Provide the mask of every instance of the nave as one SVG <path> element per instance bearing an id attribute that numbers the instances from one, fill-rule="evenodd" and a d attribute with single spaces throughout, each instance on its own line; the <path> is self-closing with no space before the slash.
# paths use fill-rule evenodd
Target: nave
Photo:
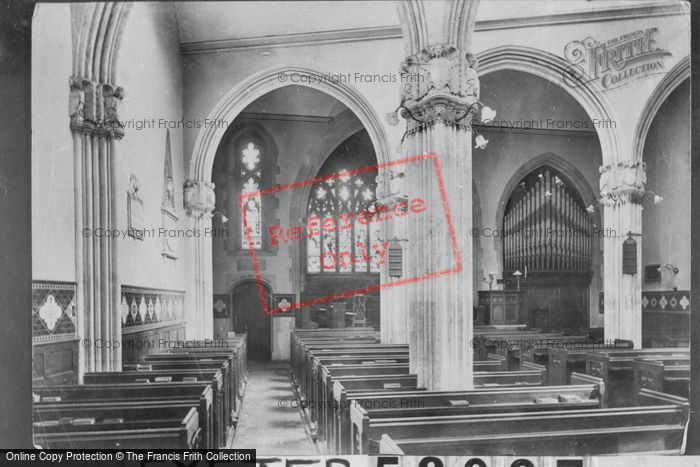
<path id="1" fill-rule="evenodd" d="M 31 222 L 30 285 L 6 281 L 25 301 L 11 308 L 10 337 L 22 412 L 13 435 L 0 441 L 45 447 L 251 447 L 263 454 L 543 454 L 690 453 L 697 396 L 690 379 L 696 286 L 691 279 L 691 252 L 690 47 L 686 4 L 662 0 L 646 7 L 618 1 L 530 2 L 417 0 L 409 2 L 263 2 L 40 4 L 28 18 L 31 57 L 29 134 L 26 152 L 17 152 L 18 164 L 30 163 L 21 192 Z M 654 54 L 640 56 L 640 74 L 629 80 L 631 69 L 603 71 L 594 44 L 655 46 Z M 568 79 L 579 66 L 594 74 L 581 83 Z M 31 342 L 31 361 L 17 355 Z"/>
<path id="2" fill-rule="evenodd" d="M 681 348 L 633 349 L 630 342 L 618 341 L 604 350 L 590 335 L 568 336 L 515 326 L 486 327 L 475 328 L 474 357 L 474 388 L 469 390 L 427 391 L 409 369 L 408 347 L 404 345 L 382 345 L 373 330 L 360 328 L 300 330 L 294 332 L 292 354 L 292 377 L 301 399 L 308 408 L 308 418 L 318 441 L 331 454 L 486 455 L 519 455 L 572 456 L 624 453 L 678 454 L 683 452 L 689 411 L 689 351 Z"/>

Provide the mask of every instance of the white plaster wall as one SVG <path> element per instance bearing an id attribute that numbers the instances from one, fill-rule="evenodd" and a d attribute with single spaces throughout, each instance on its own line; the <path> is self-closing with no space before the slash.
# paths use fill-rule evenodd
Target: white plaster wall
<path id="1" fill-rule="evenodd" d="M 643 283 L 643 290 L 668 290 L 675 285 L 680 290 L 689 290 L 691 261 L 690 248 L 690 222 L 691 216 L 690 193 L 691 186 L 690 173 L 690 128 L 689 124 L 690 110 L 689 84 L 687 80 L 672 93 L 656 115 L 646 139 L 643 159 L 647 164 L 647 188 L 664 198 L 662 204 L 654 205 L 649 198 L 644 203 L 643 220 L 642 265 L 668 263 L 680 268 L 674 283 L 665 282 L 662 276 L 662 283 L 648 284 Z"/>
<path id="2" fill-rule="evenodd" d="M 68 82 L 72 68 L 72 50 L 70 4 L 41 4 L 36 6 L 32 29 L 32 201 L 32 274 L 34 280 L 75 281 L 75 232 L 73 156 L 73 144 L 69 124 L 68 94 L 69 90 Z"/>
<path id="3" fill-rule="evenodd" d="M 117 197 L 117 227 L 124 230 L 128 227 L 127 194 L 131 174 L 135 175 L 140 183 L 140 196 L 143 200 L 146 229 L 156 228 L 156 235 L 147 235 L 143 242 L 129 237 L 119 239 L 118 246 L 120 282 L 124 285 L 181 290 L 186 290 L 188 299 L 192 296 L 193 277 L 190 264 L 194 240 L 190 238 L 176 238 L 171 243 L 180 258 L 174 261 L 162 257 L 162 237 L 157 233 L 162 224 L 161 209 L 166 141 L 166 128 L 170 127 L 171 148 L 175 193 L 175 204 L 179 221 L 176 228 L 191 233 L 191 222 L 183 210 L 183 184 L 186 178 L 183 171 L 182 144 L 182 125 L 177 123 L 182 117 L 182 63 L 179 51 L 179 35 L 175 14 L 171 5 L 156 3 L 134 3 L 124 30 L 117 68 L 117 84 L 125 88 L 121 117 L 126 126 L 124 139 L 119 143 L 115 178 Z M 138 130 L 137 122 L 151 122 Z M 169 123 L 160 124 L 159 119 Z"/>

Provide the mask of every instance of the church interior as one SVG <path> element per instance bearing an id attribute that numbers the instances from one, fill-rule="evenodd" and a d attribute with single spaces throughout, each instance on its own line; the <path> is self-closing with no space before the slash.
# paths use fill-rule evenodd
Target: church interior
<path id="1" fill-rule="evenodd" d="M 43 448 L 255 448 L 259 455 L 394 455 L 573 456 L 616 454 L 685 454 L 691 451 L 691 316 L 690 6 L 682 1 L 413 0 L 409 1 L 38 3 L 30 16 L 31 164 L 31 307 L 32 371 L 32 445 Z"/>

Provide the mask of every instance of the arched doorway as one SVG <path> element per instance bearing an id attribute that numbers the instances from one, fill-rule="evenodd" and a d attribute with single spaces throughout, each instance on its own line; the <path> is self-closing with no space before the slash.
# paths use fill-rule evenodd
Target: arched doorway
<path id="1" fill-rule="evenodd" d="M 506 203 L 502 221 L 503 242 L 503 276 L 509 279 L 510 287 L 519 287 L 524 293 L 526 319 L 529 326 L 545 330 L 577 330 L 588 326 L 589 291 L 592 275 L 593 222 L 590 210 L 576 187 L 564 173 L 548 165 L 541 165 L 520 179 L 512 190 Z M 519 278 L 513 279 L 514 275 L 519 273 Z"/>
<path id="2" fill-rule="evenodd" d="M 231 289 L 232 329 L 238 333 L 247 332 L 248 359 L 266 361 L 271 360 L 271 318 L 269 313 L 264 313 L 261 306 L 260 295 L 261 289 L 270 308 L 269 298 L 271 294 L 271 288 L 266 284 L 257 282 L 253 280 L 246 280 L 237 284 Z"/>

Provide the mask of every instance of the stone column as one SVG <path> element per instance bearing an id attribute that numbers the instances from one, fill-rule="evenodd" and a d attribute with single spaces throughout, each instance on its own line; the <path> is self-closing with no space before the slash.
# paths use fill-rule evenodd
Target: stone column
<path id="1" fill-rule="evenodd" d="M 641 303 L 642 279 L 642 235 L 633 236 L 637 243 L 637 274 L 622 274 L 622 255 L 623 243 L 627 237 L 627 233 L 642 234 L 642 207 L 641 202 L 645 191 L 646 175 L 646 164 L 640 161 L 628 161 L 600 167 L 601 177 L 600 181 L 603 209 L 604 241 L 604 312 L 605 340 L 626 339 L 633 341 L 635 348 L 642 348 L 642 307 Z"/>
<path id="2" fill-rule="evenodd" d="M 402 115 L 407 121 L 407 156 L 431 153 L 435 156 L 406 165 L 406 183 L 409 198 L 421 197 L 425 199 L 427 210 L 424 215 L 407 217 L 406 277 L 420 277 L 452 268 L 450 272 L 405 286 L 409 320 L 410 370 L 418 374 L 418 384 L 432 390 L 469 389 L 473 387 L 473 353 L 471 348 L 473 303 L 472 256 L 472 165 L 471 154 L 472 142 L 471 119 L 477 108 L 479 85 L 475 60 L 472 55 L 449 45 L 438 45 L 424 49 L 417 55 L 408 57 L 402 65 L 402 73 L 413 78 L 404 85 L 402 92 Z M 450 222 L 455 232 L 450 235 Z M 447 209 L 442 202 L 445 196 Z"/>
<path id="3" fill-rule="evenodd" d="M 384 288 L 380 295 L 380 316 L 381 342 L 385 344 L 408 344 L 408 302 L 404 285 Z M 377 193 L 378 203 L 389 206 L 407 199 L 405 182 L 405 167 L 401 166 L 389 167 L 379 171 Z M 405 257 L 406 253 L 406 223 L 404 217 L 394 217 L 391 222 L 383 222 L 384 232 L 384 238 L 391 242 L 395 239 L 399 241 L 404 250 L 404 256 L 403 277 L 406 277 Z M 383 285 L 397 279 L 388 276 L 388 260 L 382 267 L 380 280 Z"/>
<path id="4" fill-rule="evenodd" d="M 76 274 L 79 336 L 90 344 L 81 346 L 80 365 L 80 376 L 86 371 L 121 371 L 121 346 L 120 293 L 117 264 L 118 260 L 117 242 L 98 233 L 115 228 L 116 196 L 113 177 L 115 156 L 119 141 L 124 135 L 118 116 L 119 106 L 123 98 L 123 88 L 107 83 L 97 82 L 79 77 L 72 77 L 70 81 L 69 105 L 70 111 L 70 128 L 73 135 L 74 159 Z"/>
<path id="5" fill-rule="evenodd" d="M 207 229 L 211 229 L 211 216 L 215 206 L 215 199 L 214 184 L 206 181 L 198 181 L 186 180 L 184 188 L 184 202 L 186 214 L 194 220 L 194 230 L 201 233 L 195 240 L 194 263 L 193 268 L 195 277 L 193 300 L 188 300 L 188 305 L 186 310 L 187 332 L 187 339 L 213 339 L 213 275 L 212 252 L 212 241 L 210 236 L 204 234 Z"/>

